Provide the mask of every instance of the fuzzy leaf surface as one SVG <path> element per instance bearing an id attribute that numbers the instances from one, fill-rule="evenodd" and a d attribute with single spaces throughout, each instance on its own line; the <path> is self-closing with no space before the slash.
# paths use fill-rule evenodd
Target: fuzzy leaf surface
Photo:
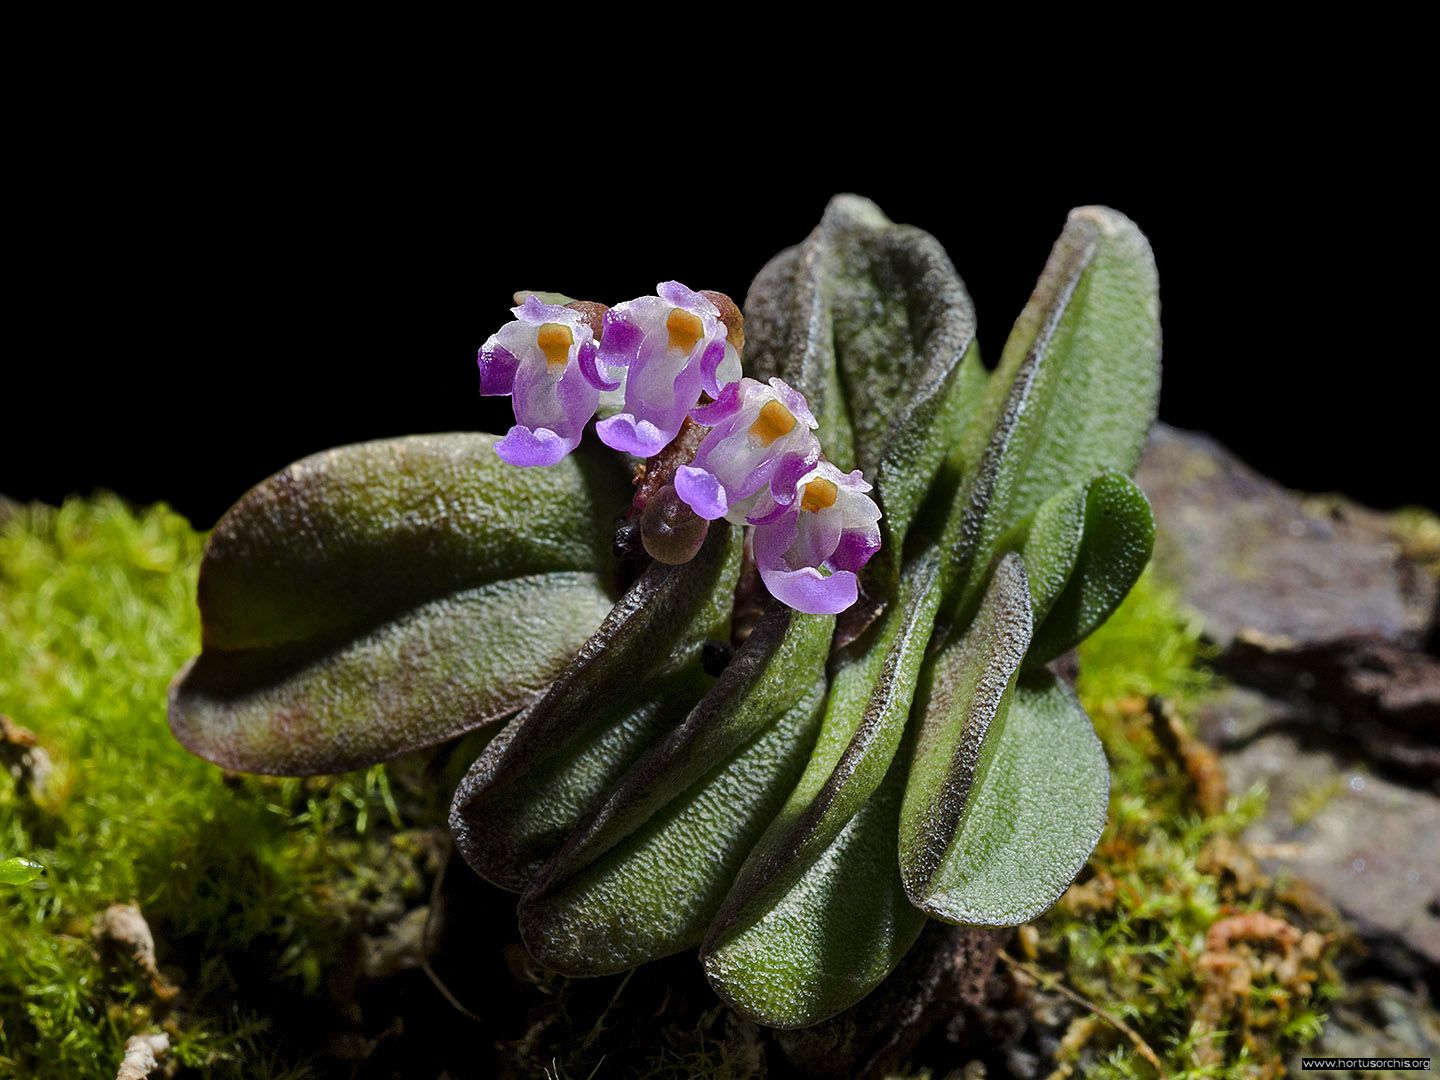
<path id="1" fill-rule="evenodd" d="M 233 769 L 294 775 L 345 770 L 433 744 L 509 715 L 535 698 L 593 632 L 613 603 L 609 522 L 627 498 L 623 475 L 615 465 L 579 454 L 550 469 L 514 469 L 495 456 L 492 435 L 421 435 L 343 447 L 305 458 L 251 490 L 220 520 L 206 547 L 199 584 L 204 650 L 171 685 L 170 723 L 180 741 L 201 756 Z"/>
<path id="2" fill-rule="evenodd" d="M 975 420 L 964 432 L 960 456 L 969 473 L 947 532 L 962 622 L 978 603 L 1004 538 L 1058 492 L 1103 472 L 1133 473 L 1155 414 L 1160 374 L 1159 300 L 1155 265 L 1148 242 L 1128 218 L 1104 207 L 1083 207 L 1072 212 L 1031 298 L 1013 329 Z"/>
<path id="3" fill-rule="evenodd" d="M 744 864 L 705 942 L 701 958 L 716 992 L 752 1019 L 772 1026 L 801 1028 L 851 1005 L 887 976 L 917 935 L 924 918 L 904 899 L 895 862 L 895 826 L 905 775 L 896 762 L 939 599 L 939 556 L 933 549 L 907 569 L 895 601 L 865 637 L 843 652 L 832 681 L 819 736 L 801 779 Z"/>
<path id="4" fill-rule="evenodd" d="M 974 343 L 975 321 L 971 300 L 941 244 L 923 230 L 890 222 L 874 203 L 851 194 L 833 198 L 819 226 L 805 242 L 776 256 L 755 279 L 746 300 L 747 368 L 757 379 L 777 375 L 806 392 L 820 424 L 818 435 L 829 459 L 844 469 L 860 467 L 874 485 L 884 513 L 885 549 L 897 567 L 899 546 L 953 443 L 967 405 L 977 405 L 982 372 Z"/>
<path id="5" fill-rule="evenodd" d="M 521 930 L 531 952 L 547 966 L 569 974 L 604 974 L 698 945 L 741 863 L 794 786 L 812 745 L 826 691 L 825 667 L 835 618 L 805 615 L 774 603 L 712 689 L 683 722 L 633 766 L 594 815 L 581 825 L 542 871 L 520 904 Z"/>
<path id="6" fill-rule="evenodd" d="M 928 666 L 925 695 L 917 707 L 920 719 L 899 822 L 899 860 L 901 876 L 912 904 L 943 919 L 945 909 L 934 902 L 937 880 L 951 863 L 966 859 L 966 851 L 956 846 L 956 832 L 978 780 L 991 730 L 1002 720 L 1031 637 L 1030 587 L 1021 557 L 1011 552 L 1000 561 L 976 617 L 961 638 L 948 645 Z"/>
<path id="7" fill-rule="evenodd" d="M 923 896 L 926 911 L 951 923 L 1004 927 L 1022 925 L 1043 913 L 1060 897 L 1089 859 L 1105 826 L 1109 795 L 1109 765 L 1090 721 L 1073 692 L 1049 671 L 1022 672 L 1006 709 L 992 726 L 981 752 L 977 771 L 945 856 L 926 883 Z"/>
<path id="8" fill-rule="evenodd" d="M 651 564 L 539 700 L 511 721 L 477 758 L 457 791 L 450 816 L 458 848 L 475 871 L 503 887 L 521 891 L 581 820 L 603 803 L 609 791 L 635 761 L 689 712 L 715 681 L 701 669 L 701 648 L 707 639 L 726 640 L 740 555 L 740 531 L 717 521 L 694 560 L 682 565 Z"/>

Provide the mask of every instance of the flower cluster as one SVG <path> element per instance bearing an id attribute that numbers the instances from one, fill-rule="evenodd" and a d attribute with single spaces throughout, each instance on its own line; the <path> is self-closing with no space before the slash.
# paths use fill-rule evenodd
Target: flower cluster
<path id="1" fill-rule="evenodd" d="M 531 296 L 512 311 L 516 318 L 486 341 L 478 356 L 481 394 L 511 396 L 516 423 L 495 447 L 502 459 L 517 466 L 553 465 L 577 447 L 586 424 L 600 410 L 614 412 L 595 423 L 596 435 L 610 448 L 651 459 L 673 441 L 688 418 L 707 429 L 691 461 L 676 469 L 674 493 L 698 518 L 753 526 L 753 553 L 763 581 L 773 596 L 801 611 L 834 615 L 858 599 L 858 572 L 880 546 L 879 511 L 859 470 L 846 474 L 824 458 L 814 432 L 818 425 L 803 395 L 775 377 L 766 384 L 742 375 L 739 338 L 712 299 L 673 281 L 657 285 L 657 294 L 621 303 L 596 318 L 598 305 L 551 305 Z"/>

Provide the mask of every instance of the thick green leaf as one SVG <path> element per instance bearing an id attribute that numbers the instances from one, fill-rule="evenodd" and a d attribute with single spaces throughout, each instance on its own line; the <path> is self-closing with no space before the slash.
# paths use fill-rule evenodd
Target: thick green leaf
<path id="1" fill-rule="evenodd" d="M 1043 607 L 1037 607 L 1037 627 L 1025 663 L 1027 668 L 1039 667 L 1081 643 L 1113 613 L 1142 573 L 1153 551 L 1155 523 L 1148 501 L 1132 480 L 1110 472 L 1095 479 L 1084 488 L 1080 537 L 1067 559 L 1071 566 L 1062 591 L 1045 595 Z M 1023 550 L 1027 569 L 1044 559 L 1038 548 L 1037 534 L 1033 531 Z M 1032 591 L 1037 577 L 1032 570 Z"/>
<path id="2" fill-rule="evenodd" d="M 1030 588 L 1020 555 L 1010 553 L 1000 561 L 976 617 L 962 638 L 946 647 L 929 665 L 927 691 L 919 710 L 921 718 L 900 817 L 899 856 L 901 877 L 912 903 L 931 914 L 948 919 L 946 908 L 935 900 L 937 881 L 945 881 L 950 864 L 966 859 L 965 850 L 955 847 L 956 831 L 976 781 L 990 732 L 1001 721 L 1031 636 Z"/>
<path id="3" fill-rule="evenodd" d="M 975 423 L 967 428 L 960 457 L 971 469 L 947 535 L 959 588 L 958 608 L 962 623 L 979 601 L 1002 539 L 1055 494 L 1105 471 L 1133 472 L 1153 418 L 1158 394 L 1160 342 L 1158 295 L 1153 257 L 1146 239 L 1126 217 L 1106 208 L 1088 207 L 1073 211 L 1030 300 L 1012 332 Z"/>
<path id="4" fill-rule="evenodd" d="M 1000 551 L 1019 550 L 1022 554 L 1031 594 L 1031 610 L 1033 622 L 1039 625 L 1070 579 L 1084 538 L 1085 512 L 1089 482 L 1080 482 L 1052 496 L 1038 509 L 1033 517 L 1011 531 L 1011 535 L 997 544 Z"/>
<path id="5" fill-rule="evenodd" d="M 882 784 L 863 803 L 816 860 L 805 865 L 799 876 L 769 904 L 756 906 L 752 917 L 726 921 L 719 932 L 712 931 L 701 951 L 701 962 L 713 990 L 735 1010 L 755 1022 L 789 1030 L 813 1025 L 856 1003 L 884 980 L 913 945 L 925 923 L 925 915 L 908 902 L 895 863 L 895 834 L 904 781 L 902 763 L 896 760 Z"/>
<path id="6" fill-rule="evenodd" d="M 639 756 L 684 716 L 714 683 L 700 668 L 700 650 L 707 639 L 726 640 L 740 556 L 741 532 L 718 521 L 693 561 L 677 566 L 653 563 L 539 700 L 509 723 L 477 759 L 455 795 L 450 821 L 460 851 L 478 873 L 504 887 L 520 891 L 583 818 L 602 804 L 607 793 Z"/>
<path id="7" fill-rule="evenodd" d="M 629 504 L 624 471 L 608 458 L 577 453 L 550 468 L 515 468 L 494 454 L 495 437 L 475 432 L 390 439 L 337 448 L 301 460 L 250 490 L 222 517 L 206 544 L 198 588 L 205 649 L 235 650 L 309 640 L 362 627 L 435 598 L 496 582 L 542 574 L 571 572 L 610 576 L 613 518 Z"/>
<path id="8" fill-rule="evenodd" d="M 1032 617 L 1036 628 L 1025 663 L 1030 668 L 1041 666 L 1077 645 L 1113 612 L 1143 571 L 1153 547 L 1154 521 L 1146 498 L 1134 483 L 1118 473 L 1107 473 L 1067 488 L 1046 500 L 1032 518 L 1020 524 L 996 545 L 1000 552 L 1016 550 L 1022 553 L 1030 585 Z"/>
<path id="9" fill-rule="evenodd" d="M 964 409 L 975 404 L 982 371 L 974 344 L 975 320 L 970 298 L 939 242 L 919 229 L 891 223 L 872 202 L 848 194 L 833 199 L 816 231 L 801 245 L 781 253 L 756 278 L 746 299 L 747 369 L 758 378 L 778 375 L 805 391 L 821 424 L 819 435 L 828 457 L 842 468 L 861 467 L 873 484 L 885 514 L 886 546 L 898 567 L 899 545 L 952 446 Z"/>
<path id="10" fill-rule="evenodd" d="M 1105 825 L 1110 781 L 1106 759 L 1089 719 L 1072 691 L 1047 670 L 1021 674 L 1009 704 L 987 735 L 976 773 L 946 856 L 929 879 L 924 891 L 926 911 L 946 921 L 971 925 L 1016 926 L 1036 918 L 1058 899 L 1089 859 Z"/>
<path id="11" fill-rule="evenodd" d="M 0 861 L 0 884 L 15 886 L 26 884 L 35 880 L 45 872 L 42 864 L 23 857 L 11 857 Z"/>
<path id="12" fill-rule="evenodd" d="M 579 454 L 550 469 L 513 469 L 494 455 L 492 435 L 451 434 L 388 440 L 341 448 L 306 458 L 254 488 L 223 516 L 207 546 L 198 586 L 205 651 L 178 675 L 170 691 L 170 722 L 178 740 L 206 759 L 245 771 L 289 774 L 340 771 L 439 742 L 512 713 L 536 697 L 594 630 L 612 604 L 609 523 L 628 498 L 621 470 Z"/>
<path id="13" fill-rule="evenodd" d="M 938 602 L 939 556 L 932 550 L 914 562 L 901 581 L 897 599 L 878 624 L 843 656 L 833 679 L 818 740 L 801 780 L 742 868 L 703 946 L 706 969 L 718 992 L 752 1018 L 772 1026 L 793 1027 L 816 1022 L 858 1000 L 888 974 L 918 932 L 921 920 L 903 899 L 894 860 L 894 827 L 904 775 L 892 766 L 902 738 Z"/>
<path id="14" fill-rule="evenodd" d="M 740 865 L 793 786 L 809 754 L 826 689 L 825 665 L 835 618 L 804 615 L 774 603 L 714 687 L 681 725 L 636 763 L 613 790 L 600 810 L 577 829 L 536 879 L 520 904 L 521 932 L 532 954 L 547 966 L 572 975 L 615 972 L 698 944 Z"/>

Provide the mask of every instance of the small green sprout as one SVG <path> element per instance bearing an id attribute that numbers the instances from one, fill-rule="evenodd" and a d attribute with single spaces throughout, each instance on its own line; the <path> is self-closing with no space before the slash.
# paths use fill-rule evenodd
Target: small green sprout
<path id="1" fill-rule="evenodd" d="M 16 886 L 30 883 L 44 874 L 45 869 L 42 864 L 27 858 L 17 856 L 0 860 L 0 884 Z"/>

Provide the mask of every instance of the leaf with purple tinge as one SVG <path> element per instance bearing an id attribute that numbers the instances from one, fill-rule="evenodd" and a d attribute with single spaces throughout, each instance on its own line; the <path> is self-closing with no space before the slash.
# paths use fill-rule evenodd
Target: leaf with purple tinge
<path id="1" fill-rule="evenodd" d="M 554 680 L 544 696 L 508 724 L 471 767 L 455 796 L 450 817 L 458 848 L 474 870 L 502 887 L 520 891 L 581 821 L 598 807 L 634 761 L 688 713 L 715 682 L 701 667 L 701 651 L 706 640 L 727 640 L 740 554 L 740 531 L 723 522 L 714 524 L 695 559 L 680 565 L 652 564 Z"/>
<path id="2" fill-rule="evenodd" d="M 884 543 L 872 574 L 886 573 L 893 588 L 902 543 L 960 431 L 981 400 L 984 376 L 975 345 L 975 316 L 969 295 L 940 243 L 922 229 L 890 222 L 875 204 L 858 196 L 840 195 L 831 201 L 821 222 L 806 241 L 777 255 L 757 276 L 746 299 L 747 373 L 761 379 L 776 375 L 805 392 L 820 423 L 818 435 L 829 459 L 845 471 L 859 466 L 874 485 L 882 508 Z"/>
<path id="3" fill-rule="evenodd" d="M 201 756 L 232 769 L 292 775 L 341 771 L 435 744 L 511 714 L 540 694 L 614 605 L 608 523 L 627 498 L 623 472 L 612 463 L 578 455 L 549 470 L 514 470 L 494 455 L 492 435 L 449 434 L 387 440 L 344 447 L 306 458 L 253 488 L 220 521 L 208 542 L 199 577 L 204 652 L 179 673 L 170 690 L 170 724 L 181 742 Z"/>
<path id="4" fill-rule="evenodd" d="M 826 692 L 825 665 L 834 624 L 833 617 L 805 615 L 774 602 L 711 690 L 681 724 L 635 764 L 612 790 L 604 805 L 575 831 L 554 858 L 542 869 L 520 903 L 521 930 L 530 951 L 545 965 L 568 974 L 604 974 L 698 945 L 746 855 L 787 797 L 810 752 Z"/>

